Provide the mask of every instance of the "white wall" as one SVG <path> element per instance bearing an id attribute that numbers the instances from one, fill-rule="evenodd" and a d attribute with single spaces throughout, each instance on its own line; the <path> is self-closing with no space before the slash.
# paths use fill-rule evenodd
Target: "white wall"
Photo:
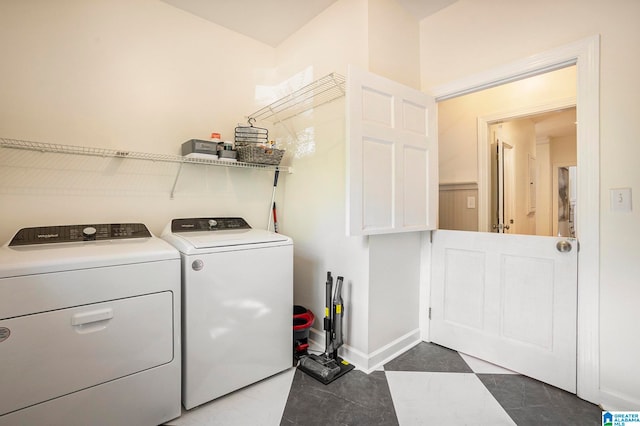
<path id="1" fill-rule="evenodd" d="M 281 232 L 294 237 L 295 245 L 294 283 L 295 288 L 294 301 L 312 310 L 317 318 L 311 338 L 322 340 L 322 318 L 324 314 L 326 272 L 331 271 L 334 276 L 345 276 L 343 295 L 345 306 L 345 344 L 363 356 L 368 352 L 367 324 L 368 320 L 368 239 L 345 236 L 345 114 L 344 98 L 309 113 L 285 122 L 287 129 L 280 125 L 274 127 L 278 140 L 289 145 L 291 151 L 302 151 L 293 161 L 294 173 L 287 178 L 282 189 L 283 204 Z M 367 66 L 367 41 L 366 2 L 362 0 L 350 1 L 341 0 L 335 3 L 279 46 L 276 50 L 278 61 L 277 77 L 284 82 L 303 70 L 311 68 L 314 80 L 334 71 L 345 76 L 349 61 L 361 66 Z M 297 138 L 291 138 L 289 132 L 297 133 Z M 354 43 L 344 43 L 349 38 Z"/>
<path id="2" fill-rule="evenodd" d="M 576 140 L 575 136 L 570 135 L 568 136 L 564 136 L 553 138 L 550 143 L 550 158 L 552 163 L 567 163 L 575 165 L 577 160 L 576 144 Z"/>
<path id="3" fill-rule="evenodd" d="M 279 45 L 277 49 L 278 76 L 283 79 L 308 66 L 313 66 L 315 75 L 319 77 L 332 72 L 336 72 L 346 75 L 347 64 L 354 64 L 364 68 L 368 65 L 367 0 L 338 0 L 292 36 Z"/>
<path id="4" fill-rule="evenodd" d="M 369 70 L 377 74 L 391 79 L 413 88 L 420 89 L 419 57 L 419 29 L 415 17 L 411 16 L 404 8 L 394 1 L 386 0 L 370 0 L 368 11 L 369 45 Z"/>
<path id="5" fill-rule="evenodd" d="M 371 354 L 411 332 L 419 330 L 417 312 L 407 315 L 406 306 L 413 306 L 418 299 L 419 269 L 419 250 L 414 250 L 419 234 L 400 236 L 394 239 L 375 237 L 346 237 L 345 232 L 345 142 L 344 100 L 317 109 L 312 116 L 298 117 L 286 123 L 288 130 L 279 125 L 275 126 L 278 138 L 292 147 L 312 143 L 314 152 L 294 159 L 294 173 L 285 182 L 282 232 L 291 235 L 296 242 L 295 279 L 296 285 L 295 301 L 309 308 L 321 318 L 324 307 L 324 283 L 327 270 L 345 277 L 345 295 L 346 357 L 365 370 L 385 357 Z M 345 76 L 348 63 L 416 86 L 418 82 L 418 22 L 392 1 L 339 0 L 277 48 L 279 80 L 285 81 L 303 70 L 311 68 L 316 78 L 335 71 Z M 376 262 L 390 253 L 404 262 L 388 262 L 384 275 Z M 385 303 L 385 295 L 396 291 L 398 304 Z M 300 133 L 299 142 L 291 142 L 288 133 L 292 131 Z M 382 17 L 386 17 L 387 31 L 376 28 Z M 322 322 L 315 323 L 316 337 L 321 337 Z M 311 140 L 301 134 L 311 128 L 314 132 Z M 388 27 L 404 30 L 389 33 Z M 388 279 L 389 274 L 396 276 L 395 280 Z"/>
<path id="6" fill-rule="evenodd" d="M 133 0 L 128 2 L 65 0 L 59 1 L 0 2 L 0 49 L 3 65 L 0 69 L 0 136 L 15 139 L 156 153 L 179 154 L 182 142 L 192 138 L 206 138 L 215 130 L 232 141 L 234 126 L 256 107 L 254 89 L 264 73 L 276 63 L 274 49 L 155 0 Z M 169 194 L 177 169 L 177 164 L 143 162 L 128 160 L 79 157 L 2 149 L 0 155 L 2 220 L 0 238 L 4 243 L 19 227 L 59 224 L 132 221 L 144 222 L 157 234 L 172 217 L 207 215 L 242 215 L 255 227 L 265 228 L 273 178 L 264 172 L 187 166 L 178 183 L 176 198 L 170 201 Z"/>
<path id="7" fill-rule="evenodd" d="M 421 22 L 421 79 L 423 88 L 427 89 L 493 68 L 597 34 L 601 34 L 600 65 L 600 175 L 601 181 L 600 240 L 600 384 L 603 404 L 614 409 L 640 409 L 640 367 L 637 361 L 640 357 L 640 342 L 636 337 L 635 324 L 640 323 L 640 312 L 634 305 L 640 298 L 640 288 L 637 284 L 640 268 L 636 258 L 640 248 L 640 217 L 637 207 L 630 213 L 612 212 L 609 207 L 609 188 L 628 187 L 637 192 L 640 188 L 640 170 L 637 166 L 640 148 L 636 140 L 640 130 L 640 105 L 637 93 L 637 70 L 640 64 L 640 27 L 636 24 L 640 12 L 640 2 L 633 0 L 618 0 L 607 2 L 592 0 L 541 1 L 537 2 L 490 0 L 483 2 L 461 0 Z"/>
<path id="8" fill-rule="evenodd" d="M 370 239 L 370 310 L 369 333 L 371 353 L 384 348 L 393 342 L 404 337 L 410 340 L 412 334 L 419 334 L 419 296 L 420 272 L 421 234 L 414 232 L 396 234 L 380 235 Z"/>
<path id="9" fill-rule="evenodd" d="M 537 235 L 542 235 L 549 236 L 553 235 L 552 230 L 552 179 L 550 155 L 550 142 L 549 138 L 543 138 L 536 141 L 537 178 L 536 211 L 536 231 Z"/>

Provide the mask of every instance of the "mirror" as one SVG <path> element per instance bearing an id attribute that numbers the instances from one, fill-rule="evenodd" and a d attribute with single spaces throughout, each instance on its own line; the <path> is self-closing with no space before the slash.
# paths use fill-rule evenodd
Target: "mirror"
<path id="1" fill-rule="evenodd" d="M 576 236 L 572 218 L 578 203 L 574 192 L 570 191 L 577 167 L 576 148 L 575 65 L 526 79 L 444 101 L 438 103 L 440 197 L 439 228 L 475 231 L 538 235 L 557 235 Z"/>

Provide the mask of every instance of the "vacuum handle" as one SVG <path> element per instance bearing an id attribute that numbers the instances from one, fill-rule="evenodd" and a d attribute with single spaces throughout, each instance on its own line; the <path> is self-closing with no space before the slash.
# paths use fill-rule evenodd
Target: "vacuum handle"
<path id="1" fill-rule="evenodd" d="M 327 272 L 326 290 L 325 297 L 325 316 L 324 320 L 325 340 L 325 353 L 329 354 L 331 346 L 332 338 L 332 325 L 332 308 L 331 310 L 332 302 L 332 296 L 333 278 L 331 272 Z"/>
<path id="2" fill-rule="evenodd" d="M 337 349 L 342 346 L 343 342 L 343 332 L 342 328 L 343 322 L 343 301 L 341 296 L 343 280 L 343 277 L 339 276 L 337 277 L 335 293 L 333 300 L 333 333 L 334 339 L 332 343 L 333 348 L 334 352 L 334 357 L 337 356 Z"/>

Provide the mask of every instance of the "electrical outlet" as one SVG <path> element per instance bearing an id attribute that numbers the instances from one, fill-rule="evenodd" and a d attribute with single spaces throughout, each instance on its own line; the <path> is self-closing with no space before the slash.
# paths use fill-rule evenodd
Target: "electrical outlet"
<path id="1" fill-rule="evenodd" d="M 467 196 L 467 208 L 470 209 L 475 209 L 476 207 L 476 200 L 474 196 Z"/>
<path id="2" fill-rule="evenodd" d="M 610 190 L 610 207 L 612 211 L 625 212 L 632 212 L 631 195 L 631 188 L 615 188 Z"/>

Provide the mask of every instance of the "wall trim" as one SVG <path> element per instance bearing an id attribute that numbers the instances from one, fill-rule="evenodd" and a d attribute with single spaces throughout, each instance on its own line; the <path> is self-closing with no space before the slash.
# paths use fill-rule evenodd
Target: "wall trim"
<path id="1" fill-rule="evenodd" d="M 601 401 L 600 405 L 603 410 L 614 411 L 628 411 L 632 407 L 640 407 L 640 400 L 636 400 L 629 396 L 620 394 L 606 389 L 601 389 L 600 392 L 601 397 Z"/>
<path id="2" fill-rule="evenodd" d="M 439 101 L 455 97 L 573 65 L 577 67 L 577 101 L 578 173 L 580 209 L 577 220 L 580 244 L 580 258 L 578 268 L 578 316 L 577 339 L 577 396 L 599 405 L 601 398 L 600 392 L 599 315 L 600 249 L 600 100 L 600 35 L 595 35 L 576 42 L 456 81 L 434 88 L 430 93 Z M 428 305 L 421 305 L 421 310 L 427 309 Z"/>
<path id="3" fill-rule="evenodd" d="M 375 351 L 369 354 L 366 354 L 345 344 L 339 350 L 339 355 L 364 373 L 368 374 L 379 369 L 386 363 L 412 348 L 421 342 L 421 330 L 417 328 Z M 311 345 L 314 349 L 320 347 L 323 352 L 325 345 L 324 331 L 319 331 L 311 328 L 309 338 Z"/>
<path id="4" fill-rule="evenodd" d="M 440 191 L 444 191 L 465 190 L 477 190 L 479 185 L 475 182 L 471 182 L 449 183 L 444 183 L 440 182 L 439 187 Z"/>

